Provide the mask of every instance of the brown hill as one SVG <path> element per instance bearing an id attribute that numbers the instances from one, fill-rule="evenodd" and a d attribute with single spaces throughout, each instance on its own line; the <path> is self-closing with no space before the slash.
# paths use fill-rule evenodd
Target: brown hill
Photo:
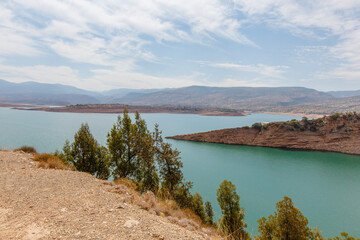
<path id="1" fill-rule="evenodd" d="M 310 120 L 305 118 L 301 121 L 293 120 L 286 122 L 260 123 L 254 124 L 251 128 L 247 127 L 217 130 L 206 132 L 175 136 L 169 138 L 173 139 L 217 143 L 256 146 L 305 150 L 313 150 L 338 152 L 352 154 L 360 154 L 360 115 L 353 113 L 347 114 L 336 114 L 318 119 Z"/>

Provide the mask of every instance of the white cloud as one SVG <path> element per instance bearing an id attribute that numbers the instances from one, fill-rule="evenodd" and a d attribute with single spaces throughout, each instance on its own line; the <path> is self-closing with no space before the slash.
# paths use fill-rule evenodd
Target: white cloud
<path id="1" fill-rule="evenodd" d="M 19 67 L 1 64 L 0 65 L 0 76 L 1 78 L 9 80 L 13 82 L 17 82 L 34 81 L 44 83 L 60 83 L 70 85 L 78 85 L 78 72 L 66 66 L 50 67 L 51 66 L 40 65 L 24 67 Z"/>
<path id="2" fill-rule="evenodd" d="M 183 76 L 175 77 L 160 77 L 133 72 L 125 71 L 121 68 L 117 68 L 108 70 L 102 69 L 98 69 L 92 70 L 94 76 L 84 78 L 79 75 L 78 71 L 66 66 L 60 66 L 54 67 L 42 65 L 19 67 L 2 64 L 0 64 L 0 78 L 15 82 L 35 81 L 42 83 L 57 83 L 74 86 L 84 89 L 97 91 L 104 90 L 108 90 L 114 88 L 165 88 L 182 87 L 192 85 L 196 85 L 203 84 L 197 78 L 198 75 Z"/>
<path id="3" fill-rule="evenodd" d="M 132 72 L 128 72 L 115 69 L 116 70 L 110 70 L 96 69 L 98 70 L 93 70 L 94 76 L 89 79 L 86 79 L 86 81 L 91 80 L 91 81 L 104 82 L 104 79 L 106 79 L 106 86 L 113 86 L 113 88 L 160 88 L 168 88 L 183 87 L 191 85 L 198 85 L 199 81 L 193 78 L 193 76 L 164 77 L 154 76 L 140 73 Z"/>
<path id="4" fill-rule="evenodd" d="M 321 40 L 327 39 L 331 37 L 337 37 L 338 39 L 334 44 L 320 50 L 327 50 L 323 55 L 324 61 L 331 57 L 343 62 L 338 62 L 338 66 L 325 72 L 318 72 L 315 77 L 341 78 L 346 80 L 355 78 L 359 79 L 358 71 L 354 65 L 360 65 L 360 1 L 356 0 L 341 0 L 315 1 L 307 0 L 303 1 L 289 0 L 261 0 L 257 1 L 247 0 L 234 0 L 238 9 L 247 15 L 249 22 L 264 22 L 269 24 L 270 26 L 284 28 L 296 35 L 301 35 Z"/>
<path id="5" fill-rule="evenodd" d="M 149 50 L 149 46 L 171 42 L 179 42 L 207 44 L 215 42 L 222 38 L 250 46 L 257 45 L 243 34 L 243 28 L 265 23 L 272 27 L 281 28 L 303 37 L 320 40 L 332 37 L 335 42 L 332 46 L 326 46 L 324 51 L 335 59 L 340 59 L 342 63 L 328 72 L 340 78 L 354 78 L 358 76 L 356 67 L 360 62 L 360 1 L 356 0 L 301 1 L 293 0 L 231 0 L 227 1 L 215 0 L 121 0 L 117 1 L 109 0 L 98 1 L 94 0 L 2 0 L 0 6 L 0 58 L 4 59 L 8 56 L 34 56 L 39 55 L 60 56 L 74 62 L 92 64 L 94 76 L 84 79 L 79 78 L 76 70 L 63 66 L 53 67 L 41 66 L 50 74 L 35 74 L 39 67 L 18 67 L 18 72 L 2 65 L 2 76 L 18 81 L 29 76 L 29 80 L 42 81 L 52 81 L 56 79 L 60 82 L 89 88 L 85 81 L 91 82 L 94 88 L 107 88 L 115 86 L 154 87 L 182 86 L 200 83 L 209 83 L 204 80 L 198 80 L 194 77 L 159 77 L 137 73 L 137 65 L 140 60 L 155 62 L 160 61 L 154 53 Z M 254 73 L 266 78 L 284 79 L 287 67 L 262 64 L 243 64 L 219 63 L 211 66 Z M 221 84 L 231 85 L 241 83 L 232 79 L 226 79 Z M 63 69 L 70 80 L 66 80 L 59 69 Z M 53 76 L 51 80 L 44 79 L 46 75 Z M 319 72 L 317 76 L 327 76 Z"/>
<path id="6" fill-rule="evenodd" d="M 318 28 L 327 31 L 331 34 L 341 34 L 346 31 L 351 30 L 358 26 L 358 14 L 360 10 L 360 2 L 356 0 L 347 0 L 339 1 L 335 0 L 321 1 L 315 1 L 307 0 L 303 1 L 289 0 L 261 0 L 257 1 L 247 0 L 234 0 L 235 3 L 238 9 L 246 14 L 251 18 L 258 18 L 263 22 L 267 22 L 270 24 L 291 29 L 298 28 Z"/>
<path id="7" fill-rule="evenodd" d="M 330 71 L 326 72 L 320 72 L 316 74 L 316 77 L 320 79 L 336 79 L 340 80 L 343 84 L 342 83 L 342 88 L 346 85 L 344 81 L 345 80 L 349 83 L 358 83 L 360 78 L 360 63 L 355 63 L 357 64 L 342 64 L 334 69 Z"/>
<path id="8" fill-rule="evenodd" d="M 0 56 L 16 55 L 25 56 L 30 56 L 37 55 L 41 52 L 36 48 L 37 43 L 28 35 L 28 29 L 24 26 L 15 22 L 14 21 L 14 16 L 12 11 L 0 5 Z"/>
<path id="9" fill-rule="evenodd" d="M 284 78 L 283 75 L 288 67 L 289 66 L 271 66 L 263 64 L 248 65 L 244 65 L 229 63 L 216 63 L 214 64 L 210 64 L 210 66 L 215 67 L 231 69 L 239 71 L 249 72 L 258 74 L 266 77 L 275 78 Z"/>
<path id="10" fill-rule="evenodd" d="M 10 25 L 15 22 L 30 24 L 27 19 L 32 19 L 31 29 L 36 35 L 30 36 L 41 42 L 41 47 L 49 47 L 58 54 L 74 61 L 103 65 L 115 65 L 118 58 L 130 57 L 152 60 L 156 57 L 143 47 L 149 43 L 153 40 L 143 40 L 143 36 L 148 36 L 157 41 L 190 41 L 199 42 L 210 39 L 214 36 L 222 37 L 246 44 L 254 44 L 239 32 L 241 24 L 235 17 L 228 5 L 218 0 L 179 1 L 181 0 L 168 1 L 164 0 L 119 1 L 103 0 L 105 1 L 83 0 L 74 1 L 66 0 L 62 1 L 58 0 L 49 1 L 45 0 L 16 0 L 0 3 L 2 18 L 6 18 Z M 31 43 L 24 40 L 13 41 L 23 44 L 23 49 L 32 48 Z M 24 33 L 16 32 L 19 39 L 24 38 Z M 17 13 L 15 17 L 11 15 L 12 10 Z"/>

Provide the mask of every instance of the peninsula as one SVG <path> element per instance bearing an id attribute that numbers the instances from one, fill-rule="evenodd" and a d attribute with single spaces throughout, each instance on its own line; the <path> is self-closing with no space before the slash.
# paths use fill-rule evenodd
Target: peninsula
<path id="1" fill-rule="evenodd" d="M 168 137 L 171 139 L 215 143 L 238 145 L 258 146 L 299 150 L 327 151 L 344 153 L 349 154 L 360 154 L 360 115 L 353 111 L 352 113 L 342 114 L 337 113 L 329 116 L 325 116 L 321 118 L 310 120 L 305 117 L 300 121 L 294 119 L 286 122 L 256 123 L 250 127 L 246 127 L 226 129 Z"/>

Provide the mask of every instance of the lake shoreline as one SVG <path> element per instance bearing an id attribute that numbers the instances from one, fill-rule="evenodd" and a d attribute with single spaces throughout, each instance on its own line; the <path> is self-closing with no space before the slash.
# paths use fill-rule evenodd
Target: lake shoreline
<path id="1" fill-rule="evenodd" d="M 189 141 L 198 143 L 215 144 L 225 145 L 232 146 L 241 146 L 259 148 L 267 148 L 280 150 L 292 152 L 309 152 L 309 153 L 313 152 L 328 153 L 332 153 L 343 154 L 351 156 L 360 156 L 360 153 L 348 153 L 339 151 L 323 150 L 316 150 L 304 148 L 291 148 L 283 147 L 263 146 L 256 145 L 242 144 L 230 143 L 214 142 L 195 140 L 188 140 L 175 138 L 178 136 L 168 136 L 164 138 L 167 139 L 171 139 L 177 141 Z"/>
<path id="2" fill-rule="evenodd" d="M 246 116 L 246 112 L 225 109 L 221 109 L 182 107 L 167 107 L 145 106 L 136 106 L 117 104 L 103 104 L 99 105 L 96 104 L 92 105 L 75 105 L 60 107 L 47 107 L 14 105 L 4 105 L 4 107 L 11 107 L 18 110 L 38 111 L 53 112 L 80 113 L 108 113 L 119 114 L 123 113 L 125 107 L 129 113 L 134 113 L 137 111 L 140 113 L 159 113 L 182 114 L 196 114 L 204 116 Z"/>
<path id="3" fill-rule="evenodd" d="M 171 107 L 151 106 L 135 106 L 119 104 L 91 104 L 81 105 L 59 106 L 42 106 L 30 104 L 20 104 L 4 103 L 0 103 L 0 107 L 5 107 L 12 108 L 18 110 L 25 110 L 38 111 L 53 112 L 76 113 L 102 113 L 119 114 L 123 113 L 124 106 L 128 109 L 129 113 L 134 113 L 137 111 L 140 113 L 153 113 L 188 114 L 197 114 L 203 116 L 245 116 L 258 113 L 275 115 L 294 116 L 298 117 L 319 118 L 325 116 L 324 114 L 307 114 L 292 112 L 279 112 L 261 111 L 257 112 L 236 110 L 204 108 Z"/>

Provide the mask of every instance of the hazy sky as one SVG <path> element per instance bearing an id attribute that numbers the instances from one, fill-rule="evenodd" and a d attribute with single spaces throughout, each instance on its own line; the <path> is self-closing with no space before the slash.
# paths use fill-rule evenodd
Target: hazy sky
<path id="1" fill-rule="evenodd" d="M 60 83 L 92 90 L 106 90 L 112 88 L 152 88 L 179 87 L 193 85 L 222 86 L 302 86 L 324 90 L 360 89 L 360 0 L 183 0 L 0 0 L 0 78 L 13 82 L 34 81 L 46 83 Z"/>

